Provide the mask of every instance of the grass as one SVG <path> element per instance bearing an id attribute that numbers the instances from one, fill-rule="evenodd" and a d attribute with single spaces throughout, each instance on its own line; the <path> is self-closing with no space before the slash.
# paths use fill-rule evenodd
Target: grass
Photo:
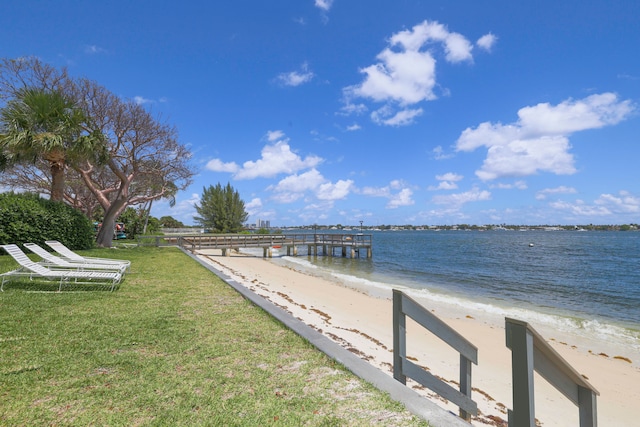
<path id="1" fill-rule="evenodd" d="M 54 285 L 8 283 L 0 296 L 0 425 L 220 426 L 305 425 L 314 426 L 427 425 L 385 394 L 350 373 L 258 308 L 244 299 L 218 278 L 175 248 L 133 248 L 129 249 L 85 251 L 85 255 L 131 259 L 133 267 L 117 291 L 111 292 L 104 288 L 65 288 L 59 293 Z M 0 256 L 0 273 L 16 267 L 8 256 Z"/>

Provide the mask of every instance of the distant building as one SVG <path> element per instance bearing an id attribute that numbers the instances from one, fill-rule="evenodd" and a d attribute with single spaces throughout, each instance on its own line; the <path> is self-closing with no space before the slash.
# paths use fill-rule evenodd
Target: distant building
<path id="1" fill-rule="evenodd" d="M 271 228 L 269 220 L 264 220 L 258 219 L 256 223 L 256 227 L 259 229 L 262 228 L 269 229 Z"/>

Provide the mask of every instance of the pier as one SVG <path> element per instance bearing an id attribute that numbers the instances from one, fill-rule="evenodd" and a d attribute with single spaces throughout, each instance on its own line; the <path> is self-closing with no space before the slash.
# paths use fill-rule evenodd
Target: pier
<path id="1" fill-rule="evenodd" d="M 138 244 L 159 246 L 168 245 L 178 245 L 192 251 L 203 249 L 220 249 L 223 256 L 230 256 L 230 250 L 237 250 L 243 248 L 263 248 L 263 257 L 272 257 L 274 249 L 285 248 L 287 256 L 298 256 L 301 248 L 306 248 L 307 256 L 317 256 L 321 254 L 332 257 L 337 256 L 356 258 L 362 256 L 372 259 L 372 235 L 368 234 L 314 233 L 300 233 L 298 234 L 278 234 L 270 235 L 248 234 L 167 235 L 161 236 L 137 236 Z"/>

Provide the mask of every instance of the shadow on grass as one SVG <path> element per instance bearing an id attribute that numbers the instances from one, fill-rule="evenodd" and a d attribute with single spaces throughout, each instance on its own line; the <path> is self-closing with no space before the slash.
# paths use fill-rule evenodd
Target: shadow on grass
<path id="1" fill-rule="evenodd" d="M 102 292 L 110 292 L 113 286 L 109 283 L 104 283 L 80 284 L 71 282 L 63 284 L 60 290 L 60 283 L 52 281 L 41 281 L 13 280 L 4 284 L 3 289 L 4 292 L 11 291 L 18 291 L 44 293 L 77 292 L 93 292 L 97 291 Z M 114 286 L 113 289 L 114 292 L 120 288 L 120 284 Z"/>

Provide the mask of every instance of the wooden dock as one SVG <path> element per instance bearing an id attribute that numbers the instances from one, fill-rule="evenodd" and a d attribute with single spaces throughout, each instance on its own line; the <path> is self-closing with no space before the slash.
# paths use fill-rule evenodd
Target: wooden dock
<path id="1" fill-rule="evenodd" d="M 189 235 L 138 236 L 138 245 L 178 245 L 192 251 L 203 249 L 221 249 L 223 256 L 228 256 L 231 250 L 237 250 L 243 248 L 263 248 L 263 257 L 272 257 L 273 249 L 286 248 L 286 256 L 298 256 L 301 248 L 306 248 L 307 256 L 317 256 L 321 253 L 326 256 L 338 256 L 355 258 L 364 255 L 368 258 L 372 258 L 372 235 L 368 234 L 314 233 L 302 233 L 298 234 L 279 234 L 269 235 L 247 234 L 213 234 Z"/>

